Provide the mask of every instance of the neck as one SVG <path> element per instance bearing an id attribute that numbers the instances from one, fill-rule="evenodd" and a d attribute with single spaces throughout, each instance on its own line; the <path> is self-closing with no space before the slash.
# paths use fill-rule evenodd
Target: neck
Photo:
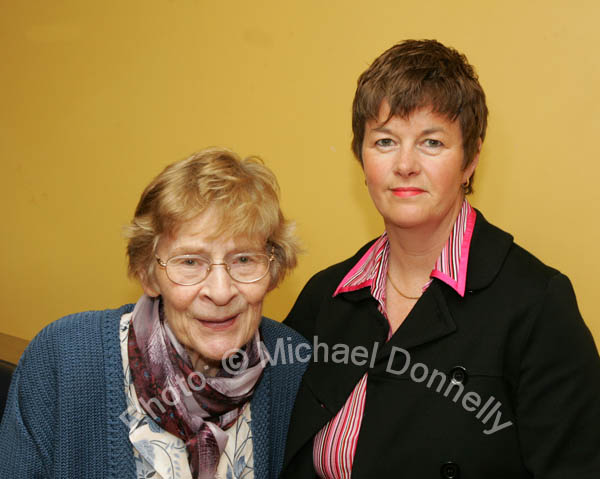
<path id="1" fill-rule="evenodd" d="M 220 362 L 208 360 L 195 351 L 188 348 L 186 348 L 189 357 L 194 370 L 200 373 L 206 377 L 214 377 L 220 369 Z"/>
<path id="2" fill-rule="evenodd" d="M 462 199 L 439 221 L 413 227 L 401 228 L 395 225 L 385 223 L 390 247 L 389 267 L 388 271 L 398 286 L 407 292 L 416 293 L 427 282 L 438 258 L 447 241 L 462 206 Z"/>

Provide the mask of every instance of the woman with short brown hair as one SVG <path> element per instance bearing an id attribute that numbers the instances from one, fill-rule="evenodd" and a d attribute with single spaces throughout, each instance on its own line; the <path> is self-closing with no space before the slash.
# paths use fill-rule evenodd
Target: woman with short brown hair
<path id="1" fill-rule="evenodd" d="M 361 478 L 385 477 L 430 478 L 600 478 L 600 362 L 594 342 L 578 311 L 570 280 L 514 243 L 511 236 L 492 225 L 464 199 L 471 191 L 488 120 L 485 96 L 473 68 L 462 54 L 433 40 L 407 40 L 385 51 L 360 77 L 353 106 L 353 151 L 362 165 L 366 186 L 386 228 L 382 236 L 364 246 L 351 258 L 317 273 L 306 285 L 285 322 L 318 344 L 299 390 L 291 422 L 282 477 Z"/>

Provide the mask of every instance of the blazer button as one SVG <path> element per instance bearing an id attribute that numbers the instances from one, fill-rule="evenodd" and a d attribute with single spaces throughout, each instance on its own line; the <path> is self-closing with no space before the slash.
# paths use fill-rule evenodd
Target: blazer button
<path id="1" fill-rule="evenodd" d="M 440 475 L 442 479 L 460 479 L 460 470 L 459 465 L 455 463 L 450 461 L 442 465 L 440 471 Z"/>
<path id="2" fill-rule="evenodd" d="M 453 384 L 466 384 L 468 380 L 468 376 L 467 372 L 465 368 L 461 366 L 457 366 L 452 368 L 450 372 L 450 378 Z"/>

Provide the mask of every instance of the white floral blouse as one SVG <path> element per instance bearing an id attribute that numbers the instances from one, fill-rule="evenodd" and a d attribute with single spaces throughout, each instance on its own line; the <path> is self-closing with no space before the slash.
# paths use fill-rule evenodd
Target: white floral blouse
<path id="1" fill-rule="evenodd" d="M 140 406 L 130 374 L 127 344 L 128 332 L 131 320 L 131 312 L 121 316 L 120 330 L 121 351 L 125 381 L 124 385 L 128 408 L 120 418 L 129 426 L 129 438 L 132 444 L 138 479 L 192 479 L 186 448 L 182 440 L 159 427 Z M 216 479 L 254 479 L 250 402 L 248 403 L 236 423 L 227 430 L 228 440 L 219 462 L 216 475 Z"/>

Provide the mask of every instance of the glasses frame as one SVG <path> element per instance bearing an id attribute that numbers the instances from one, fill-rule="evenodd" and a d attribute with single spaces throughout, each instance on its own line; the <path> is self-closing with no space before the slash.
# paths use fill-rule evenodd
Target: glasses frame
<path id="1" fill-rule="evenodd" d="M 208 259 L 201 255 L 179 255 L 173 256 L 164 261 L 157 255 L 154 256 L 159 266 L 165 270 L 165 273 L 168 279 L 175 284 L 183 286 L 191 286 L 199 284 L 206 279 L 209 275 L 213 266 L 224 266 L 228 275 L 233 281 L 244 284 L 249 284 L 257 282 L 264 278 L 269 273 L 271 264 L 275 260 L 274 247 L 272 246 L 270 255 L 263 253 L 252 253 L 268 257 L 268 264 L 264 273 L 258 278 L 248 281 L 244 281 L 234 278 L 231 273 L 229 264 L 224 262 L 216 263 L 212 262 L 208 263 L 208 268 L 205 276 L 201 279 L 193 283 L 180 283 L 173 280 L 168 273 L 167 265 L 170 260 L 174 258 L 187 257 L 191 256 L 196 257 L 200 257 Z"/>

